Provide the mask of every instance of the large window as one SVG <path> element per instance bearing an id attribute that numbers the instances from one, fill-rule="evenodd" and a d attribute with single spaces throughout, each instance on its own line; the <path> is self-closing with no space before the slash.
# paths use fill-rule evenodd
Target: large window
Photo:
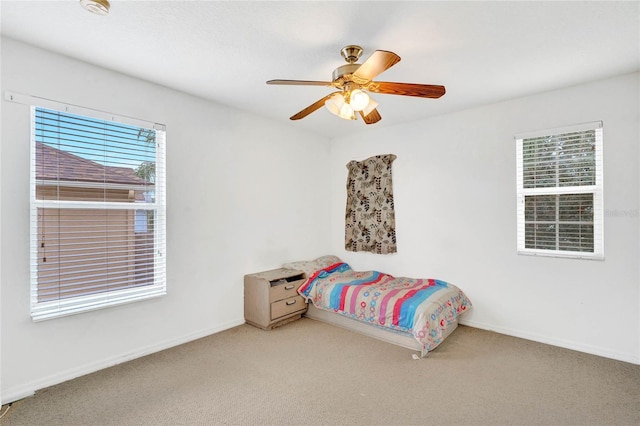
<path id="1" fill-rule="evenodd" d="M 517 150 L 517 193 L 518 253 L 591 258 L 603 259 L 603 231 L 602 122 L 598 122 L 516 136 Z"/>
<path id="2" fill-rule="evenodd" d="M 46 319 L 163 295 L 166 291 L 164 126 L 118 117 L 106 119 L 91 111 L 75 108 L 84 114 L 69 113 L 67 108 L 53 109 L 32 106 L 31 154 L 31 313 L 34 320 Z"/>

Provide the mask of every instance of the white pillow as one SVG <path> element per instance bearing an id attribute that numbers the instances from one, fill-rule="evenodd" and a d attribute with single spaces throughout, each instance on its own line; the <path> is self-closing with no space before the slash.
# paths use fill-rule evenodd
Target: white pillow
<path id="1" fill-rule="evenodd" d="M 287 263 L 283 265 L 284 268 L 298 270 L 304 272 L 308 277 L 312 275 L 315 271 L 325 268 L 334 264 L 342 262 L 341 259 L 336 256 L 332 255 L 326 255 L 311 261 L 299 261 L 295 262 Z"/>

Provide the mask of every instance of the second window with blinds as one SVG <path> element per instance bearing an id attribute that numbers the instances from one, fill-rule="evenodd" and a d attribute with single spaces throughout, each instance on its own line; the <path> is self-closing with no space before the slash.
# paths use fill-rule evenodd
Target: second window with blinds
<path id="1" fill-rule="evenodd" d="M 518 253 L 567 257 L 600 259 L 604 258 L 603 227 L 603 131 L 601 121 L 574 126 L 542 131 L 516 136 L 517 168 L 517 243 Z"/>

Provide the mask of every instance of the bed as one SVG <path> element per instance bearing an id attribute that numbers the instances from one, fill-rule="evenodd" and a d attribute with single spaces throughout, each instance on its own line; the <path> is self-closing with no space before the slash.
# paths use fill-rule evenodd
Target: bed
<path id="1" fill-rule="evenodd" d="M 304 272 L 306 276 L 305 282 L 298 288 L 298 292 L 308 303 L 307 317 L 339 326 L 391 343 L 419 352 L 422 358 L 434 349 L 456 329 L 459 317 L 472 307 L 471 302 L 463 292 L 454 285 L 441 280 L 397 277 L 378 271 L 356 271 L 336 256 L 324 256 L 314 260 L 288 263 L 283 267 Z"/>

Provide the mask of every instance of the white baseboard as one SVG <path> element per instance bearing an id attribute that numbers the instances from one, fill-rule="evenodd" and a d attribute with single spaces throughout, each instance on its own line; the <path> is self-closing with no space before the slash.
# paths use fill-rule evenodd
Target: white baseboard
<path id="1" fill-rule="evenodd" d="M 219 326 L 213 328 L 201 330 L 181 337 L 160 342 L 155 344 L 140 348 L 135 351 L 122 356 L 103 359 L 93 363 L 87 364 L 30 382 L 16 387 L 3 390 L 2 395 L 2 404 L 13 402 L 23 398 L 31 396 L 38 390 L 51 386 L 88 374 L 119 364 L 195 340 L 238 326 L 245 323 L 244 318 L 217 325 Z"/>
<path id="2" fill-rule="evenodd" d="M 460 319 L 459 324 L 507 335 L 546 344 L 586 353 L 603 357 L 636 364 L 640 364 L 640 355 L 629 354 L 612 351 L 606 348 L 598 347 L 567 340 L 550 338 L 549 337 L 510 328 L 499 327 L 475 321 L 468 321 Z"/>

